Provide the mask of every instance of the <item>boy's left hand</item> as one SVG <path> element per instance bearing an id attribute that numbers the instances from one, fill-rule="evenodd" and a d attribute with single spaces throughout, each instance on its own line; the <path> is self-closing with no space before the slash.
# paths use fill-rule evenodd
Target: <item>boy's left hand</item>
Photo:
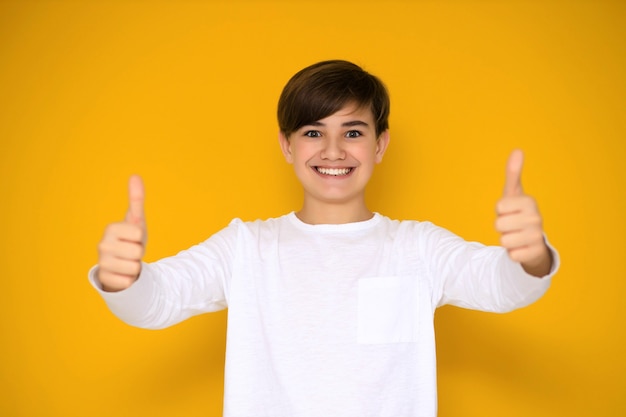
<path id="1" fill-rule="evenodd" d="M 498 202 L 496 207 L 497 217 L 495 224 L 496 230 L 501 234 L 500 243 L 507 251 L 510 258 L 514 261 L 520 263 L 527 273 L 539 277 L 547 275 L 552 267 L 552 255 L 545 242 L 541 216 L 534 198 L 523 193 L 521 181 L 521 174 L 524 156 L 521 150 L 515 150 L 511 154 L 507 163 L 506 180 L 503 196 Z"/>

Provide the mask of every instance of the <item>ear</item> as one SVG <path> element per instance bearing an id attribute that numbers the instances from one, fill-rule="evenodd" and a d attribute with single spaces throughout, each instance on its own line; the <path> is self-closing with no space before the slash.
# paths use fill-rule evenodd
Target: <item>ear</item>
<path id="1" fill-rule="evenodd" d="M 383 156 L 388 146 L 390 139 L 389 131 L 386 130 L 380 134 L 377 140 L 376 153 L 375 158 L 375 162 L 378 163 L 382 162 Z"/>
<path id="2" fill-rule="evenodd" d="M 285 158 L 288 163 L 293 163 L 293 158 L 291 150 L 291 144 L 289 140 L 282 131 L 280 131 L 278 137 L 281 150 Z"/>

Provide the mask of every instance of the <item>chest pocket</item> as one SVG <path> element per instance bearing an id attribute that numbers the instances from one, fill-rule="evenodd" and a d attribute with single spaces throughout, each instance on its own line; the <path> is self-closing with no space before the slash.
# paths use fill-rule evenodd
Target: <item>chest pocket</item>
<path id="1" fill-rule="evenodd" d="M 358 323 L 357 336 L 359 344 L 380 344 L 416 342 L 418 335 L 418 314 L 419 310 L 418 295 L 418 281 L 415 277 L 394 276 L 390 277 L 381 277 L 363 278 L 359 280 L 358 291 Z"/>

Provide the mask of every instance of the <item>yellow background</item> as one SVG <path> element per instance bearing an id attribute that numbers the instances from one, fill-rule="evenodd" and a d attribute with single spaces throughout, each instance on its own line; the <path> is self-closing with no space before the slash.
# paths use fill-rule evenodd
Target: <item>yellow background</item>
<path id="1" fill-rule="evenodd" d="M 297 208 L 302 197 L 290 167 L 282 160 L 276 138 L 275 106 L 282 86 L 294 72 L 320 59 L 350 59 L 384 79 L 392 95 L 391 146 L 371 185 L 368 199 L 373 209 L 394 218 L 431 220 L 470 240 L 497 243 L 493 228 L 494 206 L 503 186 L 505 157 L 517 146 L 526 151 L 524 189 L 538 199 L 549 237 L 561 252 L 564 264 L 549 293 L 535 305 L 503 316 L 444 307 L 437 314 L 440 416 L 626 416 L 625 272 L 626 8 L 623 1 L 203 1 L 4 1 L 0 1 L 0 277 L 0 416 L 219 416 L 221 408 L 226 313 L 200 316 L 165 331 L 133 329 L 114 318 L 87 282 L 86 271 L 97 261 L 96 246 L 107 223 L 121 219 L 126 211 L 126 180 L 131 173 L 143 174 L 147 189 L 148 261 L 169 255 L 205 239 L 237 216 L 247 220 L 276 216 Z"/>

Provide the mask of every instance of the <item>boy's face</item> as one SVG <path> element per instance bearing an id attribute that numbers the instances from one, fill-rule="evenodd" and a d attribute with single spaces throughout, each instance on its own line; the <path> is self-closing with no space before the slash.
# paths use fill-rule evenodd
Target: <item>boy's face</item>
<path id="1" fill-rule="evenodd" d="M 388 131 L 383 132 L 377 139 L 373 114 L 369 107 L 359 107 L 351 103 L 332 115 L 311 124 L 303 126 L 287 138 L 281 133 L 279 139 L 284 156 L 289 163 L 293 164 L 296 175 L 303 186 L 305 194 L 305 202 L 330 203 L 364 203 L 364 191 L 373 171 L 375 164 L 381 162 L 389 140 Z"/>

